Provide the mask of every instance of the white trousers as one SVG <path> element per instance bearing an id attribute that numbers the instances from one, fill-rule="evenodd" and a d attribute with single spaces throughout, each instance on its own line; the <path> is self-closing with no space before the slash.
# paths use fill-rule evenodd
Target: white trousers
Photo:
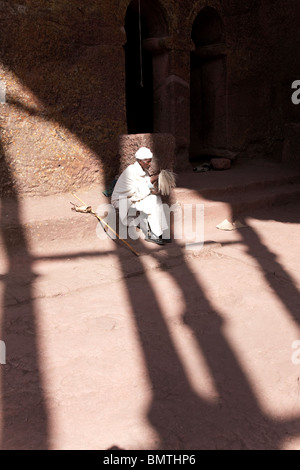
<path id="1" fill-rule="evenodd" d="M 142 200 L 134 204 L 134 207 L 139 211 L 145 214 L 151 230 L 154 234 L 158 237 L 166 230 L 168 229 L 168 225 L 167 220 L 164 213 L 162 201 L 160 196 L 151 194 L 147 196 Z M 140 220 L 143 216 L 143 214 L 140 214 Z"/>
<path id="2" fill-rule="evenodd" d="M 120 200 L 118 205 L 121 222 L 125 225 L 131 225 L 135 226 L 140 225 L 144 230 L 147 226 L 147 221 L 152 232 L 158 237 L 166 230 L 168 229 L 168 223 L 164 211 L 161 196 L 152 194 L 137 202 L 132 202 L 129 197 L 127 200 Z M 131 207 L 142 213 L 137 217 L 132 220 L 132 217 L 128 217 L 128 212 Z"/>

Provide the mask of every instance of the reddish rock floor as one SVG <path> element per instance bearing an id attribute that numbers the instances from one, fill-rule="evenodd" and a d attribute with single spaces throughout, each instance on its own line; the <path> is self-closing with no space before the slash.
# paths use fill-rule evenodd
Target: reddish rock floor
<path id="1" fill-rule="evenodd" d="M 109 449 L 113 447 L 136 450 L 173 449 L 257 449 L 300 450 L 300 350 L 300 295 L 300 231 L 300 202 L 295 202 L 243 215 L 244 228 L 232 231 L 217 230 L 214 217 L 205 218 L 203 249 L 190 250 L 181 239 L 161 248 L 138 239 L 134 244 L 141 254 L 138 258 L 120 242 L 96 235 L 97 220 L 90 216 L 70 212 L 70 195 L 59 195 L 45 200 L 20 201 L 19 215 L 25 225 L 18 232 L 19 245 L 8 243 L 6 232 L 2 233 L 1 254 L 1 320 L 0 339 L 6 343 L 6 364 L 0 365 L 1 390 L 0 407 L 1 420 L 0 435 L 2 449 Z M 44 222 L 29 231 L 32 237 L 25 241 L 25 226 L 34 215 Z M 94 193 L 80 192 L 89 204 L 98 202 Z M 68 225 L 62 223 L 66 206 L 71 215 Z M 10 206 L 2 204 L 3 217 Z M 49 221 L 57 216 L 55 230 Z"/>

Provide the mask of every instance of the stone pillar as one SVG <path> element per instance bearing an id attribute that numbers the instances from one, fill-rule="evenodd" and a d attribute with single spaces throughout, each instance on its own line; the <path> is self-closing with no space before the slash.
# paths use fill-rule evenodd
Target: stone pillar
<path id="1" fill-rule="evenodd" d="M 226 62 L 227 48 L 226 44 L 214 44 L 206 46 L 199 46 L 193 52 L 191 66 L 191 140 L 190 153 L 191 157 L 199 157 L 202 155 L 220 156 L 219 151 L 228 151 L 228 121 L 227 76 L 227 66 Z"/>
<path id="2" fill-rule="evenodd" d="M 170 114 L 169 118 L 170 122 L 170 131 L 175 136 L 176 142 L 176 157 L 175 168 L 178 170 L 189 168 L 190 123 L 190 55 L 192 47 L 189 40 L 177 39 L 174 43 L 174 47 L 170 54 L 170 73 L 166 80 L 166 85 L 170 99 Z"/>
<path id="3" fill-rule="evenodd" d="M 190 53 L 191 47 L 182 41 L 177 41 L 175 45 L 173 37 L 163 37 L 159 38 L 148 38 L 143 41 L 143 45 L 144 49 L 152 53 L 153 75 L 153 87 L 154 133 L 161 133 L 172 134 L 175 138 L 175 160 L 174 164 L 176 169 L 185 168 L 190 164 L 188 160 L 189 154 L 189 115 L 190 99 L 189 76 Z"/>

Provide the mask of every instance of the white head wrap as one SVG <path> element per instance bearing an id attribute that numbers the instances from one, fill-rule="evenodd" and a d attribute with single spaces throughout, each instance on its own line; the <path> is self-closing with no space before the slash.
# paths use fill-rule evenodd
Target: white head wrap
<path id="1" fill-rule="evenodd" d="M 153 155 L 150 149 L 146 147 L 141 147 L 135 154 L 136 159 L 140 160 L 151 159 L 152 159 Z"/>

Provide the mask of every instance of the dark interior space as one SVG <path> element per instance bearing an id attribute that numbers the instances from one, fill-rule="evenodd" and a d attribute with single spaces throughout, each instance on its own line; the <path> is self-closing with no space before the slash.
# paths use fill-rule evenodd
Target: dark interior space
<path id="1" fill-rule="evenodd" d="M 128 134 L 149 133 L 153 132 L 153 83 L 152 60 L 151 54 L 142 48 L 142 41 L 148 36 L 147 25 L 139 13 L 139 9 L 134 8 L 130 5 L 127 11 L 125 24 L 125 28 L 127 37 L 127 42 L 125 46 L 126 82 L 126 109 Z"/>
<path id="2" fill-rule="evenodd" d="M 223 26 L 220 18 L 218 14 L 214 8 L 208 7 L 204 7 L 198 15 L 195 20 L 193 25 L 192 32 L 192 39 L 196 47 L 206 46 L 223 42 Z"/>

